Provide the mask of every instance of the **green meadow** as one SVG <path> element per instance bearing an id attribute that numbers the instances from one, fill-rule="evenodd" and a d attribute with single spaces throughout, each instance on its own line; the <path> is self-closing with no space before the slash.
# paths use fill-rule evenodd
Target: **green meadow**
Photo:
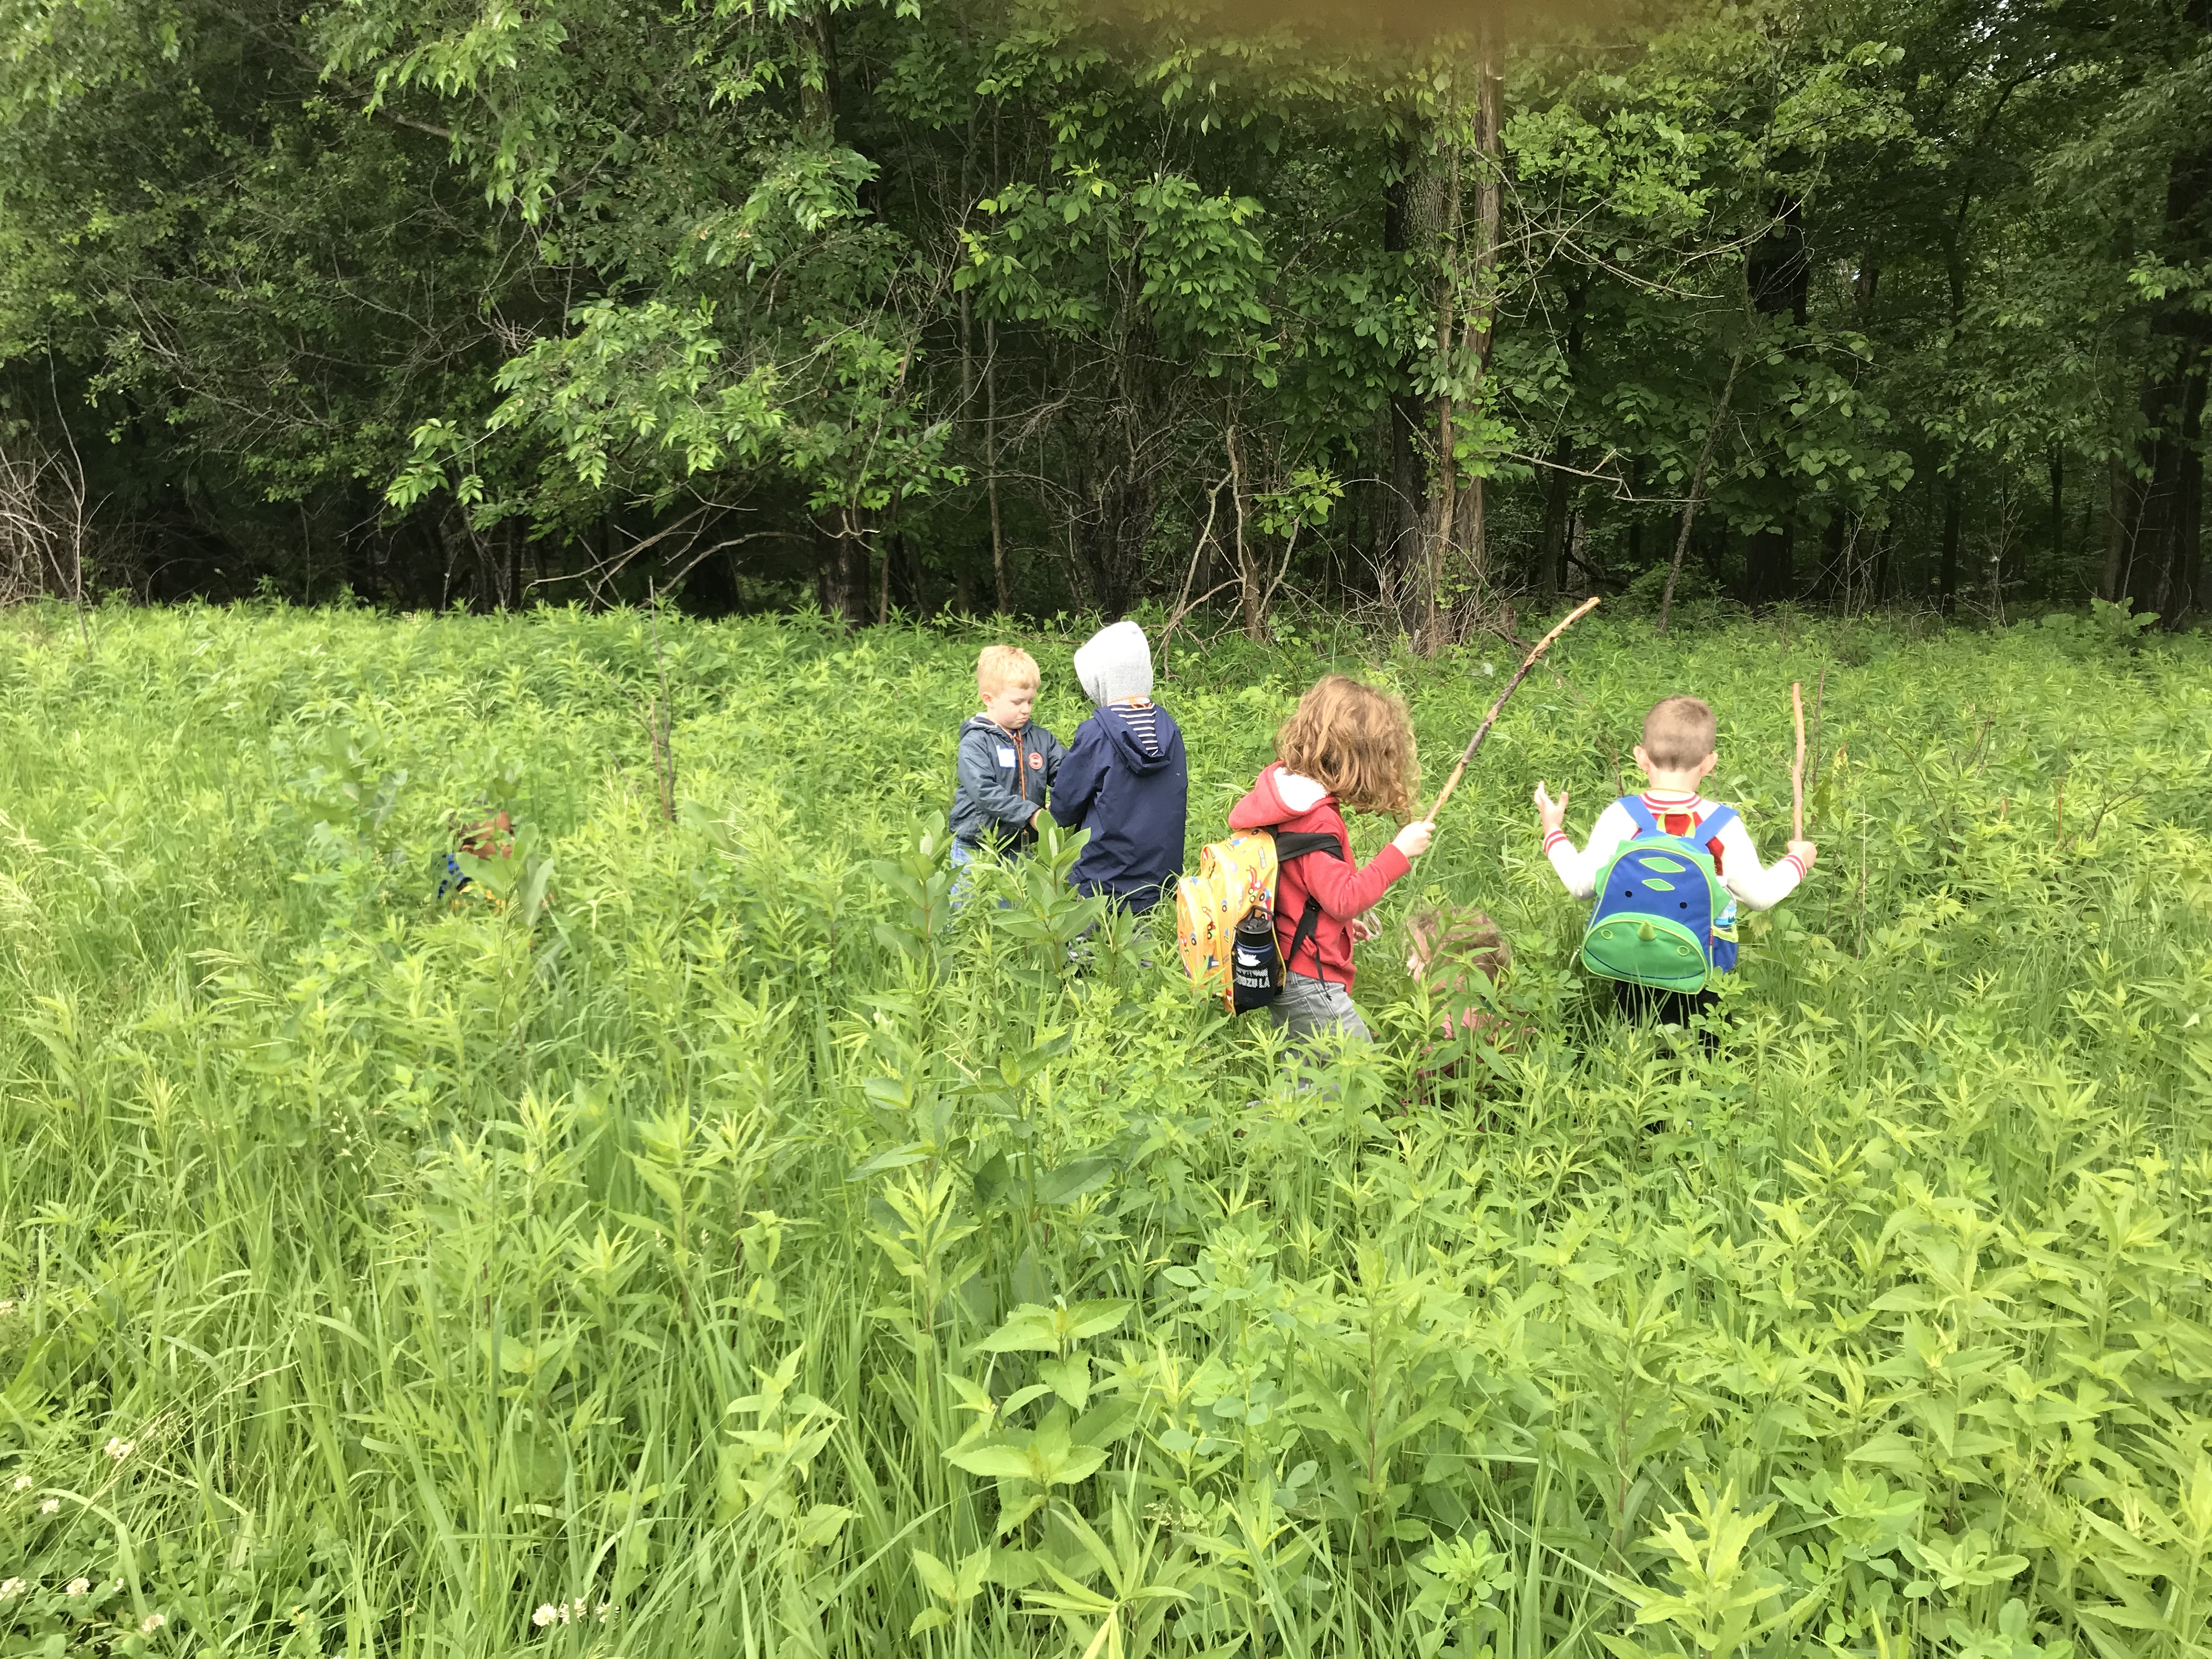
<path id="1" fill-rule="evenodd" d="M 941 822 L 980 630 L 548 611 L 502 618 L 185 607 L 10 616 L 0 664 L 0 1655 L 1189 1656 L 1929 1656 L 2014 1659 L 2212 1654 L 2212 647 L 2078 617 L 1982 632 L 1703 617 L 1670 639 L 1600 611 L 1517 693 L 1370 949 L 1356 993 L 1382 1041 L 1296 1074 L 1266 1026 L 1193 1000 L 1163 925 L 1099 919 L 1060 883 L 1072 848 L 987 877 L 980 902 L 951 910 Z M 1785 908 L 1751 921 L 1719 1053 L 1619 1024 L 1571 962 L 1582 918 L 1540 855 L 1528 790 L 1567 785 L 1583 836 L 1656 696 L 1695 690 L 1722 715 L 1718 781 L 1771 859 L 1788 833 L 1790 682 L 1815 715 L 1808 815 L 1820 866 Z M 1432 791 L 1520 653 L 1503 641 L 1418 660 L 1327 624 L 1178 648 L 1158 693 L 1189 738 L 1194 844 L 1214 837 L 1302 688 L 1336 665 L 1407 697 Z M 1438 1054 L 1395 932 L 1423 895 L 1484 906 L 1513 938 L 1496 1046 Z M 517 842 L 457 904 L 435 896 L 452 816 L 508 811 Z M 1082 716 L 1069 628 L 1022 635 L 1045 667 L 1040 719 L 1066 739 Z"/>

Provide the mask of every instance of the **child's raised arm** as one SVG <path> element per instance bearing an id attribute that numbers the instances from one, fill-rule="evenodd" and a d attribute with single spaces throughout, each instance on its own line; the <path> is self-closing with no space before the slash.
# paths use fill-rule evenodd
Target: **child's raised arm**
<path id="1" fill-rule="evenodd" d="M 1534 793 L 1533 799 L 1539 814 L 1540 827 L 1547 836 L 1553 833 L 1563 831 L 1565 815 L 1570 799 L 1570 792 L 1563 788 L 1560 795 L 1555 802 L 1549 796 L 1545 781 L 1540 780 Z"/>
<path id="2" fill-rule="evenodd" d="M 1739 816 L 1728 823 L 1721 832 L 1723 883 L 1737 899 L 1754 911 L 1771 908 L 1796 889 L 1812 869 L 1817 851 L 1811 842 L 1788 842 L 1784 856 L 1771 866 L 1763 866 L 1747 828 Z"/>
<path id="3" fill-rule="evenodd" d="M 1544 835 L 1544 852 L 1571 896 L 1582 900 L 1594 896 L 1598 877 L 1620 846 L 1635 835 L 1635 825 L 1618 802 L 1610 803 L 1597 818 L 1588 846 L 1578 853 L 1565 831 L 1564 823 L 1570 795 L 1565 789 L 1554 802 L 1540 781 L 1534 795 Z"/>

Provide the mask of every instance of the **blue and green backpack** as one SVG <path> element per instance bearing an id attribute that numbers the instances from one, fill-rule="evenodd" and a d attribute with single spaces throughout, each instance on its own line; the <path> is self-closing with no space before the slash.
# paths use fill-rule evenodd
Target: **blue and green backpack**
<path id="1" fill-rule="evenodd" d="M 1698 827 L 1703 842 L 1667 833 L 1639 797 L 1626 797 L 1619 803 L 1635 823 L 1637 834 L 1620 848 L 1601 875 L 1581 952 L 1583 967 L 1595 975 L 1656 989 L 1692 994 L 1705 989 L 1712 973 L 1733 970 L 1736 962 L 1735 902 L 1721 882 L 1711 847 L 1720 830 L 1737 816 L 1730 806 L 1718 806 Z"/>

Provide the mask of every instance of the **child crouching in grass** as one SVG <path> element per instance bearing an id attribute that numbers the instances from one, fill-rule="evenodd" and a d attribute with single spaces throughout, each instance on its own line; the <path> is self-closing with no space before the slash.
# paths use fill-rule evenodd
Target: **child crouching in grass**
<path id="1" fill-rule="evenodd" d="M 1024 853 L 1035 842 L 1065 750 L 1052 733 L 1030 718 L 1042 682 L 1035 659 L 1017 646 L 985 647 L 976 663 L 976 683 L 983 711 L 964 721 L 959 733 L 954 800 L 950 820 L 951 863 L 963 870 L 986 846 L 1010 857 Z"/>
<path id="2" fill-rule="evenodd" d="M 1406 817 L 1418 774 L 1410 719 L 1401 702 L 1347 677 L 1331 674 L 1314 685 L 1276 735 L 1277 762 L 1265 769 L 1229 818 L 1232 830 L 1324 834 L 1334 838 L 1339 852 L 1316 851 L 1280 865 L 1273 921 L 1286 974 L 1282 990 L 1268 1007 L 1279 1027 L 1302 1046 L 1323 1032 L 1341 1031 L 1368 1041 L 1371 1035 L 1352 1001 L 1354 937 L 1373 937 L 1365 915 L 1430 845 L 1434 824 L 1425 820 L 1407 823 L 1391 844 L 1364 867 L 1354 866 L 1342 808 Z"/>

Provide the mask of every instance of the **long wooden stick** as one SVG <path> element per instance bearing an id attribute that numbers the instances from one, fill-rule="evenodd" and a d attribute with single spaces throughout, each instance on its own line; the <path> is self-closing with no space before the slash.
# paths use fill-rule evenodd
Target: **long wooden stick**
<path id="1" fill-rule="evenodd" d="M 1449 799 L 1467 768 L 1494 723 L 1509 697 L 1552 645 L 1570 626 L 1599 605 L 1600 596 L 1593 596 L 1553 628 L 1531 650 L 1492 704 L 1486 718 L 1470 740 L 1432 807 L 1423 816 L 1431 820 L 1436 819 Z"/>
<path id="2" fill-rule="evenodd" d="M 1806 756 L 1805 719 L 1802 699 L 1802 683 L 1792 682 L 1792 698 L 1796 734 L 1796 752 L 1791 771 L 1793 787 L 1793 816 L 1794 840 L 1804 840 L 1804 772 Z"/>

